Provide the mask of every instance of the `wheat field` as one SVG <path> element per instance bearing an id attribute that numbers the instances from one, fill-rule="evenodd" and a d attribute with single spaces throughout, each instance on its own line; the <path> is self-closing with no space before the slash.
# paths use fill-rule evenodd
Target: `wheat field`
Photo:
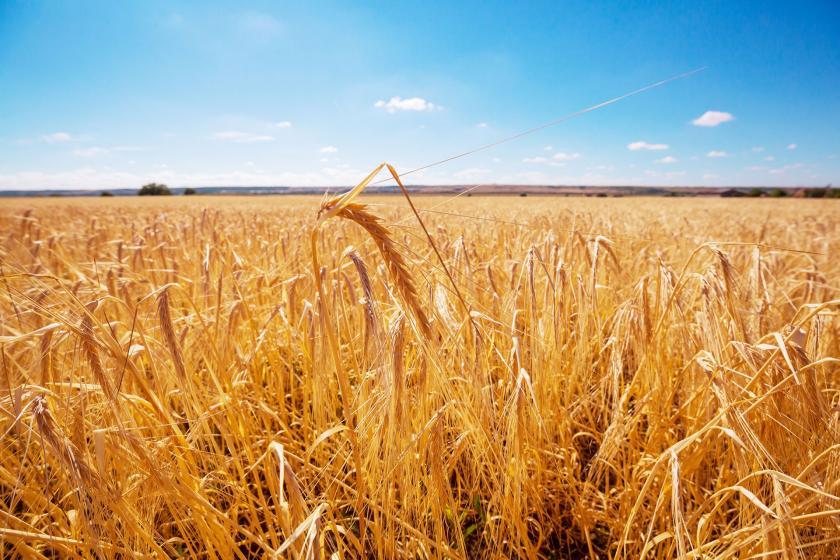
<path id="1" fill-rule="evenodd" d="M 416 215 L 401 196 L 362 196 L 351 201 L 313 197 L 168 197 L 92 199 L 6 199 L 0 209 L 0 549 L 9 558 L 613 558 L 835 558 L 840 552 L 840 214 L 834 201 L 652 198 L 415 197 Z"/>

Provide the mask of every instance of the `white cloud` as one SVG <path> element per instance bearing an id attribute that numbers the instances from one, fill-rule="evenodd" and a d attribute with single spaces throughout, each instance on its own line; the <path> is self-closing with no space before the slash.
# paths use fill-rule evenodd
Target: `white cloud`
<path id="1" fill-rule="evenodd" d="M 334 146 L 329 145 L 331 146 L 326 146 L 321 148 L 319 151 L 321 153 L 336 153 L 340 150 Z"/>
<path id="2" fill-rule="evenodd" d="M 733 121 L 734 117 L 731 113 L 718 111 L 706 111 L 704 114 L 692 121 L 695 126 L 708 127 L 715 127 L 723 123 Z"/>
<path id="3" fill-rule="evenodd" d="M 627 145 L 627 148 L 632 151 L 646 150 L 653 151 L 663 151 L 669 149 L 669 145 L 665 144 L 655 144 L 649 143 L 645 141 L 637 141 L 631 143 Z"/>
<path id="4" fill-rule="evenodd" d="M 775 159 L 775 157 L 773 156 L 767 156 L 764 158 L 762 158 L 766 161 L 774 161 Z"/>
<path id="5" fill-rule="evenodd" d="M 788 151 L 789 150 L 793 150 L 797 149 L 798 145 L 794 143 L 792 143 L 787 146 Z"/>
<path id="6" fill-rule="evenodd" d="M 91 147 L 89 148 L 77 149 L 72 152 L 72 155 L 79 157 L 94 157 L 102 155 L 109 153 L 110 149 L 99 147 Z"/>
<path id="7" fill-rule="evenodd" d="M 549 157 L 539 156 L 527 157 L 522 160 L 524 163 L 537 164 L 543 164 L 554 167 L 564 167 L 568 161 L 578 160 L 582 157 L 580 153 L 574 153 L 558 152 Z"/>
<path id="8" fill-rule="evenodd" d="M 655 163 L 666 164 L 670 164 L 675 163 L 679 160 L 678 159 L 672 156 L 665 156 L 665 157 L 655 160 Z"/>
<path id="9" fill-rule="evenodd" d="M 720 177 L 716 174 L 711 173 L 707 173 L 703 175 L 703 179 L 714 179 Z"/>
<path id="10" fill-rule="evenodd" d="M 707 153 L 706 156 L 710 158 L 723 158 L 728 157 L 728 156 L 727 152 L 718 150 L 712 150 Z"/>
<path id="11" fill-rule="evenodd" d="M 267 142 L 273 141 L 274 137 L 267 135 L 260 135 L 238 131 L 224 131 L 216 133 L 212 136 L 213 139 L 238 143 L 244 143 Z"/>
<path id="12" fill-rule="evenodd" d="M 63 132 L 57 132 L 49 134 L 40 137 L 44 142 L 51 143 L 66 142 L 70 141 L 74 139 L 69 133 Z"/>
<path id="13" fill-rule="evenodd" d="M 765 149 L 766 148 L 760 146 L 758 147 L 754 147 L 750 150 L 754 153 L 760 153 L 764 151 Z"/>
<path id="14" fill-rule="evenodd" d="M 486 128 L 489 126 L 488 123 L 484 122 L 481 122 L 476 125 L 478 129 L 479 128 Z"/>
<path id="15" fill-rule="evenodd" d="M 544 150 L 545 151 L 552 151 L 554 149 L 552 145 L 547 145 L 543 148 Z"/>
<path id="16" fill-rule="evenodd" d="M 383 109 L 389 113 L 394 113 L 398 111 L 433 111 L 442 109 L 443 108 L 422 98 L 418 97 L 413 97 L 404 99 L 398 96 L 393 96 L 387 102 L 383 100 L 378 100 L 374 105 L 374 107 Z"/>
<path id="17" fill-rule="evenodd" d="M 281 121 L 276 123 L 275 123 L 274 127 L 282 129 L 289 128 L 293 125 L 290 121 Z"/>

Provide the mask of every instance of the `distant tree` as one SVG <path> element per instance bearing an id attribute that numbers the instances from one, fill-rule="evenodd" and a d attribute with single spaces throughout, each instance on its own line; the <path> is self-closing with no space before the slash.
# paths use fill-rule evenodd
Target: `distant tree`
<path id="1" fill-rule="evenodd" d="M 522 192 L 518 195 L 521 197 L 527 197 L 528 195 L 528 193 L 526 192 Z"/>
<path id="2" fill-rule="evenodd" d="M 804 194 L 806 198 L 823 198 L 830 194 L 826 189 L 814 188 L 816 189 L 806 189 Z"/>
<path id="3" fill-rule="evenodd" d="M 100 193 L 100 197 L 112 197 L 115 195 L 109 191 L 103 191 Z"/>
<path id="4" fill-rule="evenodd" d="M 782 189 L 777 188 L 770 191 L 768 192 L 769 196 L 775 198 L 786 197 L 788 196 L 788 192 Z"/>
<path id="5" fill-rule="evenodd" d="M 764 193 L 763 189 L 755 187 L 757 188 L 751 188 L 748 194 L 748 196 L 753 197 L 761 197 Z"/>
<path id="6" fill-rule="evenodd" d="M 186 188 L 183 194 L 186 195 L 196 195 L 197 193 L 197 191 L 193 188 Z"/>
<path id="7" fill-rule="evenodd" d="M 137 195 L 143 196 L 153 195 L 170 195 L 172 194 L 168 187 L 164 184 L 153 183 L 149 183 L 141 187 Z"/>

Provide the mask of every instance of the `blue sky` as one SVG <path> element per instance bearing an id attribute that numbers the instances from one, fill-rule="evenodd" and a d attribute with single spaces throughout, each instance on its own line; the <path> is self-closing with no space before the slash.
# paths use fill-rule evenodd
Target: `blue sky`
<path id="1" fill-rule="evenodd" d="M 840 2 L 394 2 L 70 2 L 1 0 L 0 5 L 0 188 L 116 188 L 160 180 L 171 185 L 350 185 L 385 159 L 407 170 L 495 140 L 675 74 L 705 65 L 703 72 L 510 143 L 412 175 L 410 183 L 490 183 L 692 185 L 840 185 Z"/>

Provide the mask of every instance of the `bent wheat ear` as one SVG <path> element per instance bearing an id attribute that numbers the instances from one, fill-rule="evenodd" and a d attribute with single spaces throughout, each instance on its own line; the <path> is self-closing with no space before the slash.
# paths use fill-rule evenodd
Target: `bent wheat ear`
<path id="1" fill-rule="evenodd" d="M 431 336 L 431 327 L 427 317 L 421 307 L 417 290 L 406 263 L 396 246 L 387 227 L 383 224 L 381 218 L 368 211 L 366 205 L 355 203 L 350 203 L 345 205 L 336 215 L 354 222 L 361 226 L 372 238 L 384 260 L 390 275 L 399 293 L 414 316 L 423 334 L 427 338 Z"/>

